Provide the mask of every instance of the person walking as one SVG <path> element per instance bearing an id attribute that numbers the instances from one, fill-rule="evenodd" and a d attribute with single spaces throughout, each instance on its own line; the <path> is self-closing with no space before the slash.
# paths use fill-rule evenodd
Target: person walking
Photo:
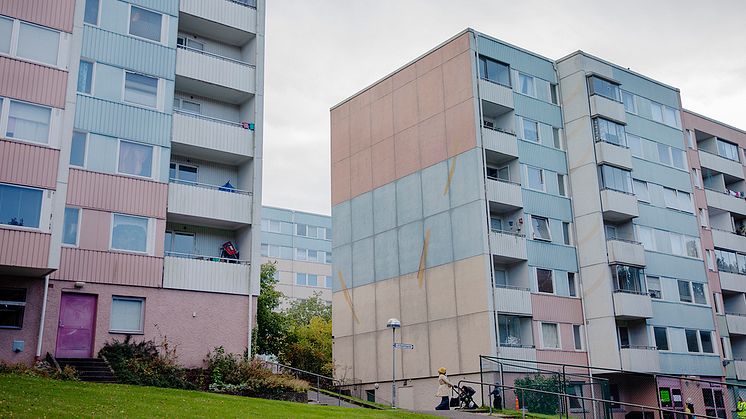
<path id="1" fill-rule="evenodd" d="M 741 396 L 739 396 L 737 402 L 736 410 L 737 416 L 740 419 L 746 419 L 746 403 Z"/>
<path id="2" fill-rule="evenodd" d="M 453 385 L 448 379 L 446 375 L 446 367 L 442 367 L 438 369 L 439 378 L 438 376 L 438 388 L 436 393 L 436 397 L 441 397 L 441 401 L 439 405 L 434 410 L 450 410 L 449 402 L 451 391 Z"/>
<path id="3" fill-rule="evenodd" d="M 696 417 L 694 414 L 694 405 L 692 400 L 689 396 L 686 401 L 685 406 L 685 410 L 686 418 L 689 419 L 696 419 Z"/>

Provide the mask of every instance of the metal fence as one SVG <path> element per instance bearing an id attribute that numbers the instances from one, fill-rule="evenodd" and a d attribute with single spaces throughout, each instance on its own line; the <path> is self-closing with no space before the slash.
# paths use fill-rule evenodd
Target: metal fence
<path id="1" fill-rule="evenodd" d="M 363 399 L 363 392 L 360 380 L 341 380 L 292 367 L 271 361 L 263 360 L 263 363 L 276 374 L 282 374 L 289 375 L 308 382 L 312 389 L 315 393 L 316 401 L 320 401 L 322 393 L 336 400 L 338 406 L 347 401 L 346 396 Z"/>

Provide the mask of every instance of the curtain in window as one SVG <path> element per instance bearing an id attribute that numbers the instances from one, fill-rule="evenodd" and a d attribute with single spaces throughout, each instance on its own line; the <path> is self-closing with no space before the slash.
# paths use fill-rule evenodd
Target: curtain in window
<path id="1" fill-rule="evenodd" d="M 110 324 L 111 330 L 120 331 L 140 332 L 143 330 L 142 319 L 142 309 L 144 302 L 143 300 L 125 299 L 114 298 L 112 302 L 111 325 Z"/>
<path id="2" fill-rule="evenodd" d="M 16 138 L 43 143 L 48 143 L 51 109 L 43 107 L 15 101 L 11 101 L 8 120 L 7 133 L 8 137 Z"/>
<path id="3" fill-rule="evenodd" d="M 121 141 L 119 155 L 119 172 L 134 175 L 146 177 L 150 177 L 152 169 L 152 154 L 153 150 L 151 146 Z"/>
<path id="4" fill-rule="evenodd" d="M 114 225 L 112 233 L 112 248 L 122 250 L 127 250 L 143 252 L 147 251 L 147 237 L 148 219 L 144 218 L 120 215 L 114 215 Z"/>
<path id="5" fill-rule="evenodd" d="M 146 106 L 155 107 L 157 106 L 157 88 L 158 82 L 157 78 L 150 77 L 138 74 L 131 73 L 127 73 L 125 77 L 125 85 L 124 100 L 129 102 L 141 104 Z"/>
<path id="6" fill-rule="evenodd" d="M 543 346 L 546 348 L 560 348 L 558 329 L 557 324 L 542 324 L 542 328 Z"/>

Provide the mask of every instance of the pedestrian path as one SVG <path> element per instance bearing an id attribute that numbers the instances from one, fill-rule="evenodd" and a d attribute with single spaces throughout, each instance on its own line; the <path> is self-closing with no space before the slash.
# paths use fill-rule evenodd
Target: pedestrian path
<path id="1" fill-rule="evenodd" d="M 360 408 L 360 406 L 355 405 L 336 398 L 323 393 L 319 393 L 313 390 L 308 390 L 308 397 L 309 403 L 317 403 L 317 399 L 319 405 L 338 406 L 352 408 Z"/>

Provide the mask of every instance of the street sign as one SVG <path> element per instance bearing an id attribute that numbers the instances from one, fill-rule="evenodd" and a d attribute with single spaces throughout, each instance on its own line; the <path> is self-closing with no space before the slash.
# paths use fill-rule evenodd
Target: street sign
<path id="1" fill-rule="evenodd" d="M 402 343 L 394 343 L 393 346 L 394 348 L 399 349 L 405 349 L 410 350 L 414 349 L 414 344 Z"/>

